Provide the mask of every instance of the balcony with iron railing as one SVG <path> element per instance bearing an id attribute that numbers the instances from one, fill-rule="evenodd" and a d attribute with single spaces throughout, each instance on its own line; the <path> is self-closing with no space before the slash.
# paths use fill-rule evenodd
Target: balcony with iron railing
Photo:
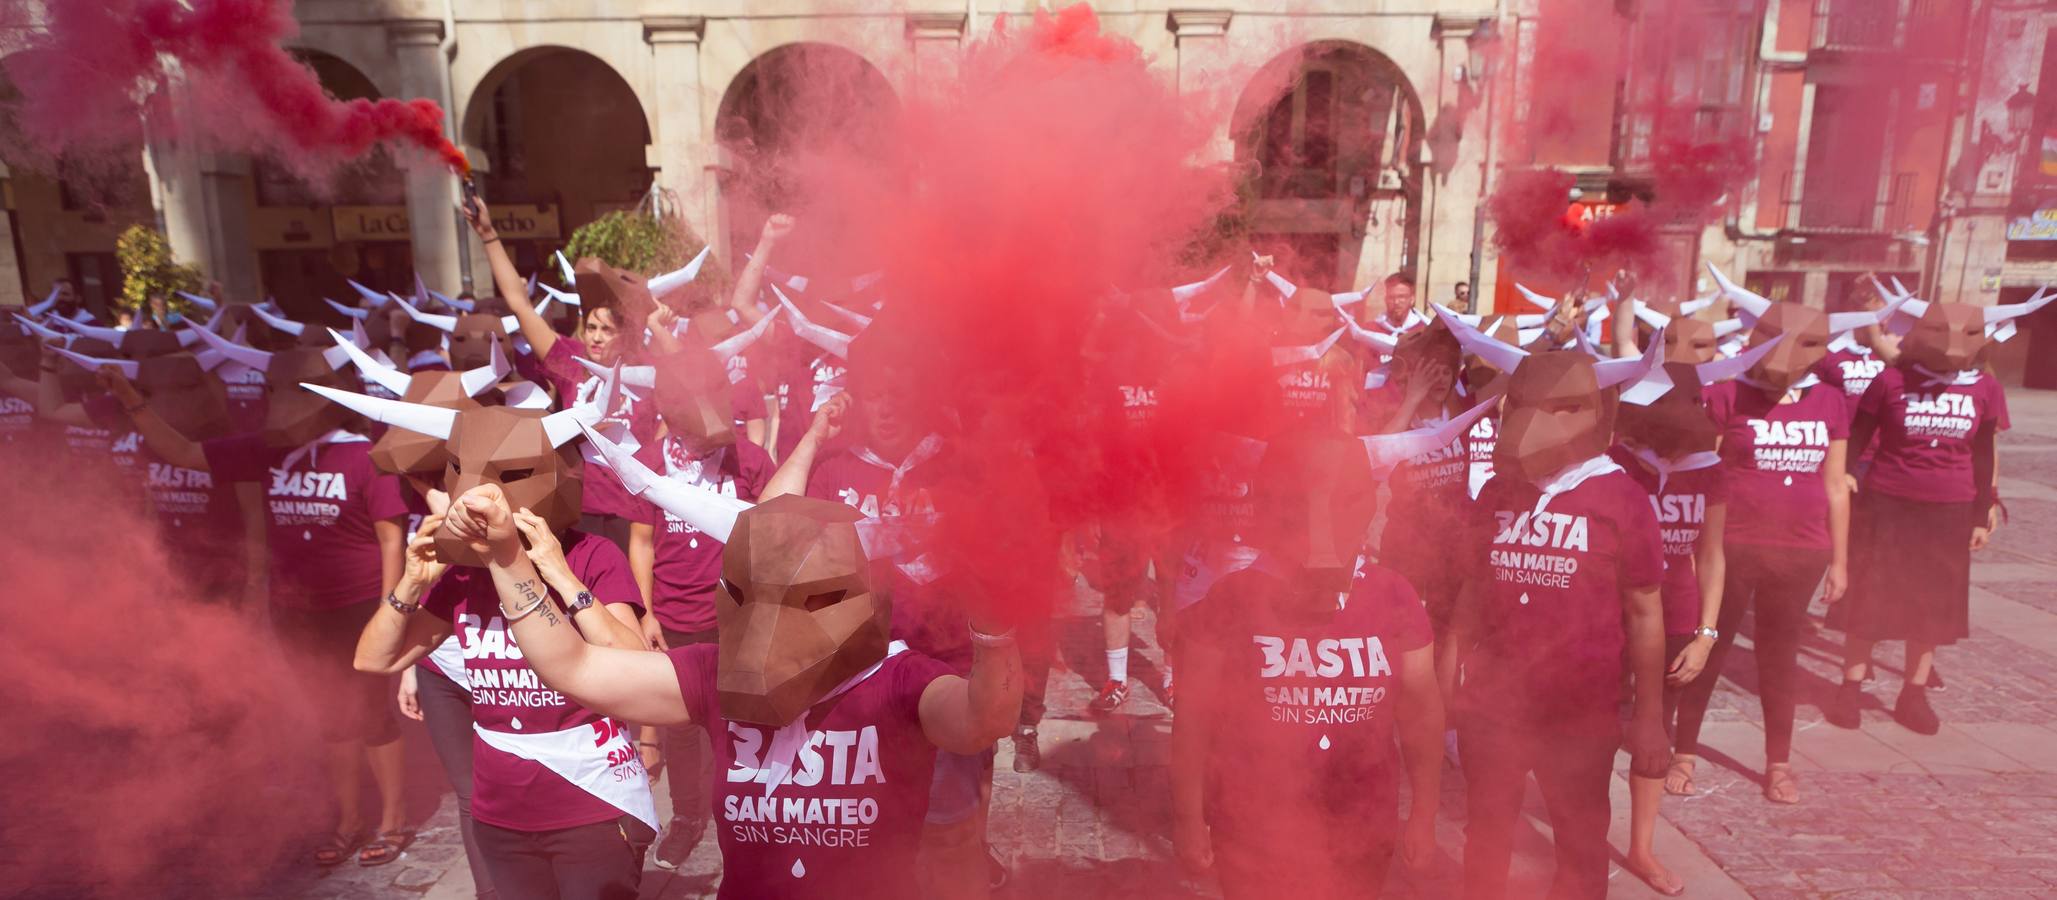
<path id="1" fill-rule="evenodd" d="M 1962 0 L 1814 0 L 1814 13 L 1809 45 L 1810 51 L 1836 53 L 1866 53 L 1913 51 L 1925 54 L 1929 48 L 1947 49 L 1951 44 L 1945 37 L 1957 34 L 1963 18 Z"/>
<path id="2" fill-rule="evenodd" d="M 1781 213 L 1778 230 L 1796 234 L 1831 236 L 1887 236 L 1925 228 L 1928 223 L 1915 221 L 1914 198 L 1918 172 L 1898 172 L 1890 175 L 1884 198 L 1878 198 L 1875 191 L 1851 190 L 1849 185 L 1819 183 L 1796 190 L 1797 173 L 1788 173 L 1781 179 L 1778 207 Z"/>

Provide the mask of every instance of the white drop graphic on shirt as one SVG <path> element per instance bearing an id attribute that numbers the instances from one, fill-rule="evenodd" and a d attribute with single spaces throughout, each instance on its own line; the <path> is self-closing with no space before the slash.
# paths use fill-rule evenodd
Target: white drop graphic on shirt
<path id="1" fill-rule="evenodd" d="M 1327 735 L 1323 735 L 1318 742 L 1318 746 L 1320 749 L 1325 751 L 1331 748 L 1332 744 L 1330 739 Z"/>
<path id="2" fill-rule="evenodd" d="M 512 718 L 510 723 L 513 728 L 519 731 L 523 727 L 522 723 L 518 718 Z"/>
<path id="3" fill-rule="evenodd" d="M 805 878 L 806 870 L 802 861 L 796 859 L 791 869 L 792 876 L 796 878 Z"/>
<path id="4" fill-rule="evenodd" d="M 1931 439 L 1930 443 L 1930 447 L 1934 448 L 1939 446 L 1939 439 Z"/>
<path id="5" fill-rule="evenodd" d="M 689 549 L 697 549 L 698 543 L 696 538 L 689 538 Z"/>
<path id="6" fill-rule="evenodd" d="M 1783 484 L 1786 486 L 1791 486 L 1793 482 L 1793 478 L 1789 475 L 1783 478 Z"/>
<path id="7" fill-rule="evenodd" d="M 303 531 L 303 540 L 311 541 L 311 531 Z"/>
<path id="8" fill-rule="evenodd" d="M 1528 605 L 1530 602 L 1530 597 L 1526 592 L 1519 597 L 1519 603 L 1523 605 Z"/>

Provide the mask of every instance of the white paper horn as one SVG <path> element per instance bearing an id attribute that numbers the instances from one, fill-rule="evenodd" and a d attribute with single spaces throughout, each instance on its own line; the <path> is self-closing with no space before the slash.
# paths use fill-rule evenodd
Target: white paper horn
<path id="1" fill-rule="evenodd" d="M 775 317 L 769 315 L 759 316 L 758 321 L 750 327 L 714 344 L 711 349 L 719 360 L 726 363 L 752 346 L 770 327 Z"/>
<path id="2" fill-rule="evenodd" d="M 305 324 L 272 314 L 260 307 L 253 307 L 252 312 L 267 324 L 277 331 L 296 336 L 303 334 L 305 330 Z"/>
<path id="3" fill-rule="evenodd" d="M 374 309 L 382 306 L 389 302 L 389 298 L 384 293 L 374 290 L 351 279 L 346 279 L 347 283 Z"/>
<path id="4" fill-rule="evenodd" d="M 362 320 L 368 319 L 371 314 L 370 310 L 347 306 L 331 299 L 323 298 L 325 303 L 340 314 L 353 319 Z"/>
<path id="5" fill-rule="evenodd" d="M 1661 397 L 1673 387 L 1673 383 L 1664 367 L 1664 341 L 1661 333 L 1652 336 L 1648 347 L 1640 357 L 1625 359 L 1608 359 L 1595 361 L 1594 367 L 1599 386 L 1603 389 L 1622 385 L 1621 402 L 1646 405 Z"/>
<path id="6" fill-rule="evenodd" d="M 1285 347 L 1273 347 L 1271 350 L 1273 366 L 1286 366 L 1318 360 L 1329 352 L 1348 329 L 1339 327 L 1315 344 L 1309 345 Z"/>
<path id="7" fill-rule="evenodd" d="M 1202 281 L 1176 286 L 1170 289 L 1173 300 L 1182 306 L 1200 294 L 1205 292 L 1217 284 L 1230 273 L 1231 267 L 1225 266 L 1223 268 Z"/>
<path id="8" fill-rule="evenodd" d="M 377 422 L 445 440 L 449 438 L 459 411 L 455 409 L 376 397 L 314 384 L 300 383 L 302 387 Z"/>
<path id="9" fill-rule="evenodd" d="M 1476 404 L 1470 409 L 1439 424 L 1396 433 L 1361 437 L 1371 461 L 1374 473 L 1381 478 L 1387 477 L 1394 467 L 1417 456 L 1446 448 L 1459 436 L 1465 433 L 1475 421 L 1498 405 L 1489 399 Z"/>
<path id="10" fill-rule="evenodd" d="M 648 365 L 607 367 L 583 357 L 574 356 L 573 359 L 595 377 L 605 380 L 618 374 L 620 383 L 626 386 L 647 389 L 654 388 L 656 367 Z"/>
<path id="11" fill-rule="evenodd" d="M 455 330 L 457 320 L 455 316 L 421 312 L 415 305 L 402 298 L 395 296 L 394 301 L 399 303 L 407 314 L 415 321 L 438 329 L 447 333 Z"/>
<path id="12" fill-rule="evenodd" d="M 1736 377 L 1746 372 L 1786 336 L 1780 333 L 1735 356 L 1696 365 L 1696 372 L 1703 385 L 1709 385 Z"/>
<path id="13" fill-rule="evenodd" d="M 576 279 L 576 274 L 573 266 L 560 249 L 554 252 L 554 257 L 559 269 L 563 283 L 568 286 L 575 285 Z"/>
<path id="14" fill-rule="evenodd" d="M 176 291 L 177 295 L 184 299 L 190 304 L 205 311 L 212 313 L 219 308 L 219 304 L 216 300 L 184 291 Z"/>
<path id="15" fill-rule="evenodd" d="M 1734 283 L 1709 261 L 1707 268 L 1719 288 L 1720 294 L 1728 299 L 1753 321 L 1768 312 L 1774 302 Z"/>
<path id="16" fill-rule="evenodd" d="M 81 354 L 63 348 L 53 347 L 51 349 L 89 372 L 96 372 L 104 365 L 115 365 L 125 377 L 132 379 L 137 377 L 140 366 L 138 362 L 126 360 L 106 359 Z"/>
<path id="17" fill-rule="evenodd" d="M 741 513 L 753 507 L 748 502 L 722 495 L 698 486 L 660 476 L 636 459 L 634 455 L 588 427 L 584 432 L 592 446 L 598 449 L 602 462 L 615 472 L 626 489 L 633 495 L 653 504 L 704 532 L 717 541 L 727 542 Z"/>
<path id="18" fill-rule="evenodd" d="M 121 342 L 124 331 L 117 329 L 88 325 L 72 320 L 58 317 L 50 320 L 61 325 L 66 329 L 84 337 L 99 339 L 118 346 Z"/>
<path id="19" fill-rule="evenodd" d="M 271 353 L 236 343 L 190 323 L 188 327 L 200 335 L 201 340 L 230 360 L 259 371 L 267 371 L 272 357 Z"/>
<path id="20" fill-rule="evenodd" d="M 1529 354 L 1526 350 L 1506 343 L 1490 336 L 1465 323 L 1439 305 L 1431 304 L 1434 310 L 1466 351 L 1476 356 L 1503 373 L 1512 373 Z"/>
<path id="21" fill-rule="evenodd" d="M 800 338 L 842 359 L 848 359 L 852 337 L 817 324 L 807 318 L 775 284 L 770 286 L 789 319 L 789 324 Z"/>
<path id="22" fill-rule="evenodd" d="M 2057 300 L 2057 293 L 2052 293 L 2047 286 L 2038 289 L 2030 299 L 2019 303 L 1988 306 L 1983 309 L 1984 321 L 1989 326 L 1997 325 L 2038 311 L 2053 300 Z"/>
<path id="23" fill-rule="evenodd" d="M 700 273 L 711 251 L 711 245 L 705 246 L 689 263 L 679 269 L 652 277 L 646 284 L 654 298 L 660 298 L 673 292 L 696 280 Z"/>
<path id="24" fill-rule="evenodd" d="M 42 301 L 26 307 L 25 311 L 31 316 L 43 316 L 53 309 L 57 302 L 60 288 L 54 285 Z"/>
<path id="25" fill-rule="evenodd" d="M 333 329 L 327 329 L 337 346 L 357 368 L 362 376 L 397 395 L 404 395 L 410 384 L 411 376 L 372 357 L 356 346 L 354 341 Z"/>
<path id="26" fill-rule="evenodd" d="M 492 341 L 490 345 L 490 360 L 487 365 L 467 370 L 460 374 L 460 382 L 466 396 L 473 397 L 498 384 L 510 373 L 511 367 L 503 352 L 499 341 Z"/>

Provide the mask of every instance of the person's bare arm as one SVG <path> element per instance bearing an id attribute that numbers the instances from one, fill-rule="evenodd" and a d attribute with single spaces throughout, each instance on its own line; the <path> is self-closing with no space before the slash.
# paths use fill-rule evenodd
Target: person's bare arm
<path id="1" fill-rule="evenodd" d="M 638 626 L 647 647 L 654 649 L 666 649 L 654 610 L 654 525 L 631 521 L 627 553 L 632 575 L 642 597 L 646 614 Z"/>
<path id="2" fill-rule="evenodd" d="M 548 686 L 595 712 L 645 725 L 689 725 L 690 716 L 669 657 L 643 650 L 595 646 L 579 634 L 526 554 L 500 487 L 486 483 L 452 502 L 450 532 L 485 555 L 504 615 L 526 661 Z"/>
<path id="3" fill-rule="evenodd" d="M 1412 799 L 1402 846 L 1403 860 L 1416 869 L 1426 865 L 1433 857 L 1435 849 L 1434 825 L 1441 795 L 1441 777 L 1446 716 L 1438 681 L 1433 643 L 1402 653 L 1397 671 L 1399 682 L 1397 735 L 1409 780 Z"/>
<path id="4" fill-rule="evenodd" d="M 559 337 L 546 320 L 536 311 L 527 294 L 527 284 L 516 268 L 504 247 L 490 218 L 490 212 L 483 198 L 477 198 L 472 209 L 465 211 L 466 219 L 482 242 L 489 262 L 495 289 L 519 323 L 522 336 L 528 340 L 535 358 L 539 360 L 546 358 Z"/>
<path id="5" fill-rule="evenodd" d="M 441 518 L 432 515 L 405 549 L 402 569 L 389 591 L 390 602 L 381 602 L 360 635 L 353 660 L 355 670 L 375 674 L 392 674 L 404 671 L 432 651 L 451 633 L 451 623 L 419 609 L 421 602 L 448 567 L 436 554 L 433 533 Z"/>
<path id="6" fill-rule="evenodd" d="M 948 674 L 929 683 L 919 700 L 919 714 L 924 735 L 938 748 L 960 754 L 980 753 L 1011 732 L 1018 718 L 1024 685 L 1019 652 L 1011 639 L 1002 646 L 989 647 L 974 641 L 972 665 L 968 679 Z"/>
<path id="7" fill-rule="evenodd" d="M 744 427 L 744 435 L 751 443 L 761 447 L 765 446 L 764 442 L 766 434 L 767 424 L 766 418 L 754 418 L 745 420 Z"/>
<path id="8" fill-rule="evenodd" d="M 1850 495 L 1846 481 L 1847 442 L 1843 440 L 1832 440 L 1829 445 L 1823 479 L 1828 501 L 1828 511 L 1831 542 L 1831 558 L 1824 589 L 1826 602 L 1832 603 L 1840 600 L 1847 586 L 1848 538 L 1850 514 Z"/>
<path id="9" fill-rule="evenodd" d="M 793 232 L 796 222 L 792 216 L 784 214 L 773 214 L 766 221 L 760 233 L 760 239 L 744 268 L 738 277 L 729 301 L 730 307 L 736 311 L 746 327 L 753 325 L 767 313 L 759 308 L 758 301 L 766 271 L 778 243 Z"/>
<path id="10" fill-rule="evenodd" d="M 383 592 L 391 593 L 398 582 L 404 569 L 407 539 L 405 515 L 373 522 L 374 531 L 381 553 L 382 587 Z"/>
<path id="11" fill-rule="evenodd" d="M 236 482 L 234 486 L 244 529 L 243 543 L 245 572 L 244 596 L 240 600 L 249 610 L 260 609 L 268 600 L 268 580 L 269 574 L 267 497 L 263 485 L 256 482 Z"/>
<path id="12" fill-rule="evenodd" d="M 1629 359 L 1640 356 L 1643 350 L 1639 347 L 1637 321 L 1632 305 L 1634 301 L 1625 294 L 1614 308 L 1611 322 L 1614 353 L 1617 358 Z"/>
<path id="13" fill-rule="evenodd" d="M 1659 585 L 1624 590 L 1624 622 L 1628 648 L 1628 660 L 1633 677 L 1634 693 L 1633 711 L 1625 743 L 1631 755 L 1632 771 L 1645 777 L 1661 777 L 1669 761 L 1670 745 L 1662 723 L 1662 698 L 1665 661 L 1663 611 Z"/>
<path id="14" fill-rule="evenodd" d="M 850 401 L 847 394 L 838 394 L 825 403 L 816 413 L 808 429 L 768 481 L 759 502 L 787 494 L 804 494 L 812 471 L 822 446 L 841 432 L 843 417 Z"/>
<path id="15" fill-rule="evenodd" d="M 1485 583 L 1474 576 L 1464 580 L 1452 609 L 1450 628 L 1450 638 L 1446 652 L 1436 661 L 1438 685 L 1446 708 L 1454 706 L 1461 677 L 1462 658 L 1476 642 L 1482 619 L 1481 611 L 1484 601 Z"/>
<path id="16" fill-rule="evenodd" d="M 58 373 L 60 369 L 50 364 L 49 360 L 58 360 L 61 366 L 74 364 L 46 352 L 36 395 L 32 399 L 39 418 L 58 424 L 90 428 L 92 424 L 81 403 L 66 403 L 63 397 L 62 382 Z"/>
<path id="17" fill-rule="evenodd" d="M 1219 674 L 1224 664 L 1223 656 L 1209 641 L 1188 639 L 1180 642 L 1178 668 L 1181 685 L 1172 726 L 1169 775 L 1174 824 L 1174 845 L 1181 862 L 1192 872 L 1204 872 L 1214 864 L 1211 837 L 1205 815 L 1205 787 L 1207 763 L 1213 741 L 1217 712 L 1214 705 L 1222 688 Z"/>
<path id="18" fill-rule="evenodd" d="M 1972 551 L 1983 550 L 2000 523 L 1998 495 L 1997 448 L 1997 424 L 1989 422 L 1974 433 L 1972 444 L 1972 462 L 1975 493 L 1974 502 L 1974 527 L 1971 544 Z"/>
<path id="19" fill-rule="evenodd" d="M 560 598 L 574 598 L 589 588 L 571 571 L 560 543 L 545 520 L 526 509 L 514 511 L 512 518 L 516 528 L 525 540 L 527 557 L 544 583 Z M 601 647 L 636 650 L 647 649 L 634 604 L 622 602 L 599 602 L 573 614 L 572 619 L 587 641 Z"/>

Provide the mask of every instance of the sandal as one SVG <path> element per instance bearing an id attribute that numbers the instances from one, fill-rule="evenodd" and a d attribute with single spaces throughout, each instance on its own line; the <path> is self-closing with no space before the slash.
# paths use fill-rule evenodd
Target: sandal
<path id="1" fill-rule="evenodd" d="M 1661 885 L 1655 880 L 1653 872 L 1643 870 L 1637 866 L 1625 863 L 1622 868 L 1639 878 L 1655 892 L 1665 897 L 1674 897 L 1683 895 L 1686 890 L 1685 883 L 1674 874 L 1667 872 L 1673 882 L 1667 885 Z"/>
<path id="2" fill-rule="evenodd" d="M 363 847 L 358 856 L 359 866 L 370 867 L 385 865 L 397 860 L 415 838 L 416 832 L 410 829 L 382 832 L 376 839 Z"/>
<path id="3" fill-rule="evenodd" d="M 350 833 L 337 832 L 330 835 L 326 843 L 316 849 L 312 856 L 312 861 L 318 866 L 331 867 L 341 864 L 366 843 L 369 833 L 361 829 Z"/>
<path id="4" fill-rule="evenodd" d="M 1694 777 L 1696 770 L 1697 757 L 1689 754 L 1676 754 L 1664 781 L 1665 793 L 1677 796 L 1694 796 L 1697 792 Z"/>
<path id="5" fill-rule="evenodd" d="M 1797 780 L 1793 774 L 1789 764 L 1774 764 L 1767 767 L 1764 791 L 1765 798 L 1774 803 L 1790 805 L 1798 803 Z"/>

